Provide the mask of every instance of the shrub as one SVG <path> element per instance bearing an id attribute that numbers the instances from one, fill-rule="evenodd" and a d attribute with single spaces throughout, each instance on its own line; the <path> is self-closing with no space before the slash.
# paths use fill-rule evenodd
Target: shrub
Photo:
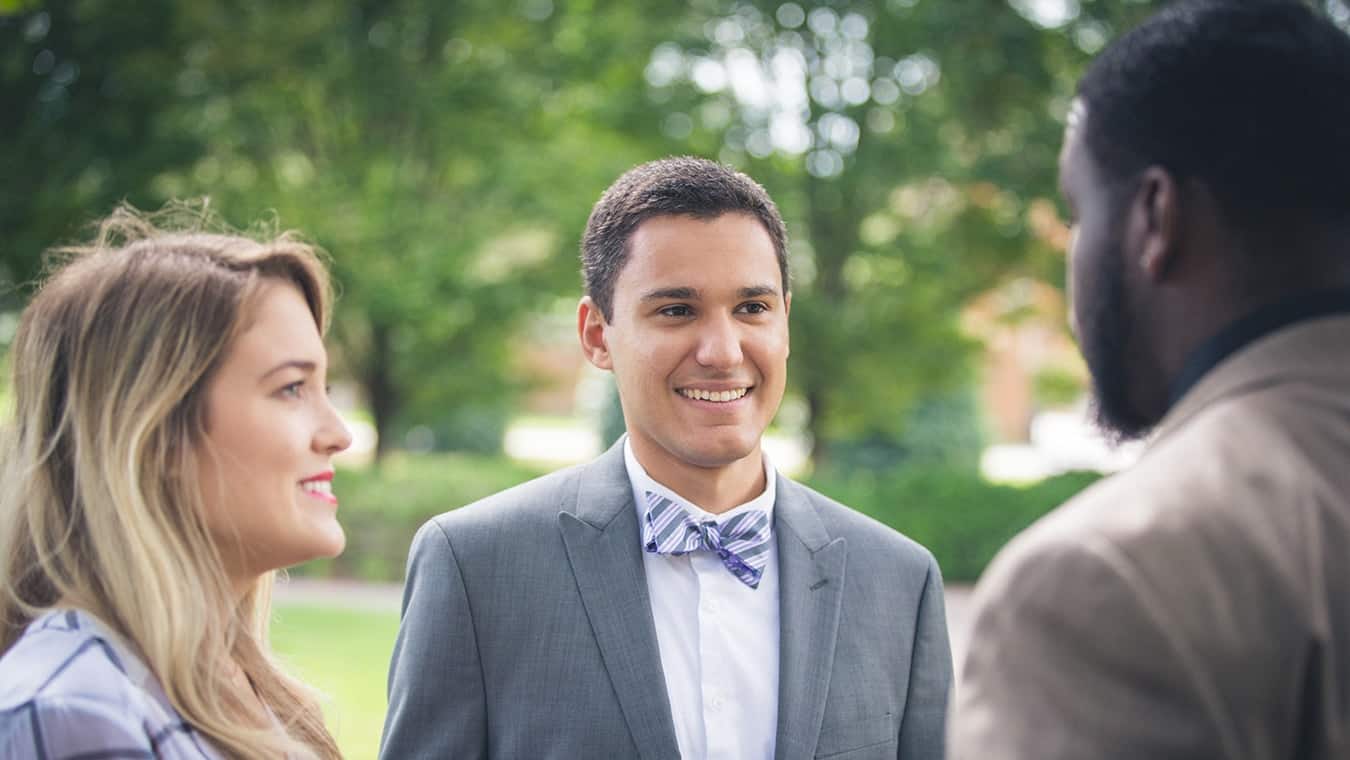
<path id="1" fill-rule="evenodd" d="M 336 559 L 311 562 L 292 570 L 293 574 L 358 578 L 373 581 L 402 581 L 411 538 L 424 522 L 439 513 L 465 505 L 540 475 L 540 470 L 515 463 L 505 457 L 452 453 L 421 455 L 395 452 L 387 456 L 379 468 L 337 471 L 334 488 L 340 502 L 339 517 L 347 536 L 347 549 Z"/>
<path id="2" fill-rule="evenodd" d="M 828 442 L 830 472 L 843 474 L 894 472 L 901 468 L 924 468 L 975 469 L 985 446 L 985 433 L 979 405 L 973 389 L 960 388 L 922 398 L 902 416 L 898 433 L 873 426 L 850 438 L 833 439 Z"/>
<path id="3" fill-rule="evenodd" d="M 1031 523 L 1097 479 L 1096 473 L 1069 473 L 1027 487 L 993 484 L 964 469 L 905 466 L 886 472 L 860 470 L 816 476 L 810 483 L 819 491 L 901 531 L 934 553 L 948 582 L 973 582 L 1003 544 Z M 339 558 L 308 563 L 295 570 L 294 574 L 356 578 L 373 581 L 402 581 L 411 536 L 429 518 L 538 476 L 541 472 L 503 457 L 460 454 L 414 455 L 395 451 L 378 470 L 339 470 L 334 487 L 341 502 L 339 517 L 347 533 L 347 549 Z"/>
<path id="4" fill-rule="evenodd" d="M 506 406 L 477 405 L 470 407 L 457 408 L 437 415 L 419 415 L 414 418 L 420 421 L 412 425 L 396 425 L 392 432 L 393 440 L 403 441 L 406 448 L 446 452 L 458 452 L 487 455 L 500 454 L 510 414 Z"/>
<path id="5" fill-rule="evenodd" d="M 936 557 L 947 582 L 974 582 L 1005 542 L 1100 477 L 1097 473 L 1076 472 L 1054 477 L 1029 486 L 993 484 L 966 470 L 905 467 L 890 473 L 872 475 L 857 471 L 846 477 L 824 475 L 813 479 L 812 487 L 896 529 L 928 548 Z"/>

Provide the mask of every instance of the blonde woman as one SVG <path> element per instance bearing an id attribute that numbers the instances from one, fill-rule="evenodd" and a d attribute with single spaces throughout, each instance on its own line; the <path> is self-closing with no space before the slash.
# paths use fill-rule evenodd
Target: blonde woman
<path id="1" fill-rule="evenodd" d="M 15 411 L 4 436 L 0 507 L 0 758 L 333 758 L 339 755 L 310 690 L 278 669 L 267 648 L 267 625 L 274 570 L 341 551 L 345 538 L 335 516 L 330 457 L 350 445 L 350 435 L 326 396 L 323 335 L 330 300 L 326 271 L 311 247 L 287 235 L 260 242 L 240 236 L 183 231 L 123 208 L 104 221 L 92 245 L 62 250 L 68 262 L 55 271 L 24 311 L 11 353 Z"/>

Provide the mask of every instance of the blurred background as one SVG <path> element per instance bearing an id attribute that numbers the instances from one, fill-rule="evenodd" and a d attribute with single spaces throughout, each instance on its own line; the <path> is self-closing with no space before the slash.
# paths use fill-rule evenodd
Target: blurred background
<path id="1" fill-rule="evenodd" d="M 1068 233 L 1055 188 L 1056 158 L 1072 88 L 1093 53 L 1161 3 L 1144 0 L 884 0 L 625 2 L 598 0 L 313 0 L 302 2 L 171 0 L 0 1 L 0 364 L 49 245 L 87 236 L 89 223 L 124 200 L 144 209 L 203 196 L 229 223 L 298 229 L 329 251 L 341 293 L 330 339 L 337 401 L 357 435 L 336 482 L 350 547 L 338 560 L 298 568 L 277 612 L 276 646 L 331 696 L 330 719 L 350 757 L 374 757 L 384 707 L 383 684 L 408 542 L 424 519 L 559 466 L 592 458 L 623 431 L 611 381 L 584 363 L 575 340 L 579 237 L 591 206 L 611 180 L 636 163 L 673 154 L 699 154 L 738 166 L 767 187 L 788 220 L 794 278 L 790 388 L 767 445 L 779 467 L 928 545 L 955 590 L 972 581 L 1006 539 L 1103 473 L 1128 464 L 1137 451 L 1107 446 L 1085 421 L 1085 371 L 1066 330 L 1063 272 Z M 1316 0 L 1338 22 L 1350 21 L 1343 0 Z M 7 381 L 0 381 L 0 414 L 8 415 Z"/>

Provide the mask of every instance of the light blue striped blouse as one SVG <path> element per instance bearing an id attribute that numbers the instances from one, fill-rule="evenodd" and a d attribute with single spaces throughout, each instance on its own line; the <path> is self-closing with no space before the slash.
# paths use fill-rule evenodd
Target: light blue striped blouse
<path id="1" fill-rule="evenodd" d="M 19 760 L 71 760 L 79 758 L 190 760 L 220 760 L 220 754 L 173 709 L 156 679 L 127 645 L 95 617 L 79 610 L 55 610 L 35 619 L 0 661 L 0 758 Z"/>

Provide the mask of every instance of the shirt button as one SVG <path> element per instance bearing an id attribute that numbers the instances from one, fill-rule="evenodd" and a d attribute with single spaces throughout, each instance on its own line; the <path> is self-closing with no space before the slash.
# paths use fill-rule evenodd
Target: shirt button
<path id="1" fill-rule="evenodd" d="M 723 706 L 725 702 L 721 696 L 715 696 L 710 700 L 710 705 L 713 710 L 720 710 Z"/>
<path id="2" fill-rule="evenodd" d="M 714 614 L 718 612 L 719 607 L 716 601 L 710 599 L 705 601 L 703 606 L 705 611 L 710 614 Z"/>

